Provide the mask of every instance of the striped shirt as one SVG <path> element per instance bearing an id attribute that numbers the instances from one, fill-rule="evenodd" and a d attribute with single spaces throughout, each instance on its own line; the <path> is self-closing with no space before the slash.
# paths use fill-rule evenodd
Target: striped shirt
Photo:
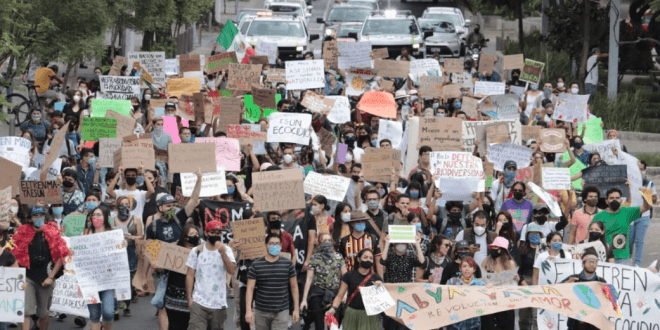
<path id="1" fill-rule="evenodd" d="M 345 237 L 341 239 L 340 244 L 340 252 L 345 259 L 347 271 L 352 271 L 355 267 L 355 261 L 357 257 L 358 252 L 365 248 L 369 248 L 373 250 L 376 257 L 381 254 L 378 240 L 375 235 L 365 233 L 359 238 L 355 238 L 352 234 Z"/>
<path id="2" fill-rule="evenodd" d="M 251 265 L 248 271 L 248 279 L 256 280 L 254 293 L 255 309 L 264 312 L 271 312 L 275 313 L 289 309 L 289 298 L 282 299 L 289 296 L 289 279 L 296 276 L 296 272 L 291 261 L 280 257 L 277 261 L 270 263 L 263 257 L 254 261 Z"/>

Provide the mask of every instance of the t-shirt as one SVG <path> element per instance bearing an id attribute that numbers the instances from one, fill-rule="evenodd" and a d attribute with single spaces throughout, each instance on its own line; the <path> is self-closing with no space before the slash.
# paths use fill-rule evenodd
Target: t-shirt
<path id="1" fill-rule="evenodd" d="M 575 211 L 572 217 L 572 221 L 574 226 L 574 230 L 576 230 L 575 241 L 580 242 L 588 238 L 589 234 L 588 233 L 588 227 L 592 220 L 595 214 L 589 214 L 582 208 Z"/>
<path id="2" fill-rule="evenodd" d="M 558 222 L 556 221 L 547 221 L 542 225 L 538 225 L 542 234 L 543 234 L 543 237 L 547 237 L 550 233 L 558 231 L 556 229 Z M 520 241 L 526 241 L 526 239 L 528 224 L 525 224 L 520 234 Z"/>
<path id="3" fill-rule="evenodd" d="M 381 259 L 380 262 L 385 268 L 385 283 L 408 283 L 414 281 L 413 271 L 416 267 L 420 267 L 424 264 L 419 262 L 416 254 L 406 253 L 400 256 L 392 249 L 390 249 L 387 256 L 386 260 Z"/>
<path id="4" fill-rule="evenodd" d="M 534 261 L 533 268 L 540 269 L 542 269 L 542 263 L 546 261 L 547 260 L 554 260 L 554 259 L 550 259 L 550 255 L 548 251 L 544 251 L 537 256 L 536 257 Z M 560 258 L 565 259 L 572 259 L 571 255 L 565 253 L 563 258 L 559 255 L 556 256 L 555 259 Z"/>
<path id="5" fill-rule="evenodd" d="M 165 222 L 164 219 L 160 218 L 153 221 L 149 225 L 146 230 L 146 235 L 147 239 L 157 239 L 163 241 L 167 243 L 174 243 L 178 241 L 182 231 L 182 226 L 186 221 L 188 217 L 185 209 L 181 209 L 175 215 L 179 223 L 173 220 L 169 222 Z M 157 223 L 155 234 L 153 229 L 154 223 Z"/>
<path id="6" fill-rule="evenodd" d="M 475 253 L 473 257 L 477 265 L 481 265 L 483 261 L 487 257 L 488 245 L 487 239 L 488 235 L 486 232 L 484 235 L 480 236 L 474 235 L 476 244 L 480 244 L 480 250 Z M 464 240 L 464 229 L 456 235 L 455 241 L 459 241 Z"/>
<path id="7" fill-rule="evenodd" d="M 403 220 L 398 218 L 395 213 L 392 213 L 388 215 L 388 216 L 383 222 L 382 227 L 381 229 L 383 233 L 389 233 L 389 228 L 390 222 L 389 224 L 389 219 L 393 217 L 393 221 L 392 221 L 391 225 L 408 225 L 410 224 L 405 217 Z"/>
<path id="8" fill-rule="evenodd" d="M 364 280 L 367 275 L 362 275 L 356 270 L 347 272 L 343 275 L 341 280 L 348 285 L 347 298 L 347 303 L 349 298 L 355 291 L 358 287 Z M 354 309 L 363 310 L 365 309 L 363 302 L 361 293 L 357 292 L 353 298 L 348 306 Z M 374 285 L 374 282 L 383 280 L 376 274 L 372 274 L 370 279 L 362 286 L 366 287 Z"/>
<path id="9" fill-rule="evenodd" d="M 143 212 L 146 201 L 146 197 L 147 191 L 141 190 L 131 190 L 133 191 L 123 189 L 119 189 L 114 191 L 116 195 L 116 199 L 122 196 L 132 196 L 133 200 L 135 204 L 135 208 L 131 211 L 131 215 L 142 217 Z"/>
<path id="10" fill-rule="evenodd" d="M 200 247 L 199 246 L 191 250 L 186 263 L 189 268 L 196 270 L 195 275 L 195 282 L 193 292 L 193 300 L 200 305 L 206 308 L 213 309 L 220 309 L 227 308 L 226 291 L 226 270 L 221 253 L 217 250 L 210 251 L 206 248 L 206 244 L 203 244 L 202 249 L 198 256 L 197 251 Z M 225 253 L 230 260 L 235 263 L 235 258 L 230 248 L 225 245 Z"/>
<path id="11" fill-rule="evenodd" d="M 269 262 L 263 257 L 254 261 L 251 265 L 248 271 L 248 279 L 256 280 L 254 295 L 255 309 L 264 312 L 268 312 L 277 313 L 281 311 L 289 309 L 289 299 L 284 297 L 289 297 L 289 279 L 296 277 L 296 272 L 291 261 L 280 257 L 274 262 Z"/>
<path id="12" fill-rule="evenodd" d="M 26 269 L 26 277 L 37 284 L 41 284 L 48 276 L 48 265 L 52 260 L 50 248 L 48 243 L 43 233 L 44 232 L 37 232 L 28 246 L 28 250 L 30 259 L 30 267 Z"/>
<path id="13" fill-rule="evenodd" d="M 365 248 L 371 248 L 376 256 L 381 254 L 378 238 L 374 235 L 368 234 L 366 233 L 359 238 L 355 238 L 352 234 L 345 237 L 340 240 L 340 252 L 345 259 L 347 270 L 350 271 L 354 269 L 356 259 L 358 252 Z"/>
<path id="14" fill-rule="evenodd" d="M 585 84 L 591 84 L 596 85 L 598 82 L 599 76 L 598 67 L 597 63 L 598 59 L 597 55 L 593 55 L 588 58 L 587 65 L 586 69 L 587 69 L 588 74 L 585 79 Z"/>
<path id="15" fill-rule="evenodd" d="M 521 204 L 517 202 L 512 198 L 505 201 L 501 206 L 501 210 L 505 210 L 509 212 L 512 216 L 513 224 L 519 233 L 522 229 L 523 225 L 529 222 L 531 218 L 532 214 L 533 206 L 532 202 L 526 199 L 525 198 Z"/>
<path id="16" fill-rule="evenodd" d="M 44 93 L 49 90 L 50 84 L 50 78 L 56 75 L 54 71 L 49 68 L 45 67 L 41 67 L 35 71 L 34 83 L 36 87 L 36 93 L 40 94 Z"/>
<path id="17" fill-rule="evenodd" d="M 314 270 L 314 274 L 313 285 L 322 289 L 335 290 L 339 288 L 339 271 L 344 264 L 344 260 L 339 253 L 333 253 L 332 256 L 328 256 L 321 253 L 314 253 L 310 259 L 309 268 Z"/>
<path id="18" fill-rule="evenodd" d="M 608 243 L 613 249 L 615 259 L 626 259 L 630 258 L 630 246 L 629 239 L 630 224 L 637 219 L 641 217 L 640 212 L 640 207 L 621 207 L 618 213 L 610 213 L 606 211 L 600 212 L 594 216 L 592 223 L 595 221 L 602 221 L 605 226 L 605 233 Z"/>
<path id="19" fill-rule="evenodd" d="M 364 207 L 363 212 L 365 212 L 368 216 L 372 218 L 373 222 L 379 227 L 379 229 L 383 227 L 383 223 L 388 214 L 383 211 L 383 210 L 379 208 L 377 213 L 374 215 L 366 210 L 366 205 L 362 203 L 363 209 Z M 367 222 L 365 231 L 370 234 L 376 235 L 377 234 L 376 230 L 372 227 L 370 222 Z"/>

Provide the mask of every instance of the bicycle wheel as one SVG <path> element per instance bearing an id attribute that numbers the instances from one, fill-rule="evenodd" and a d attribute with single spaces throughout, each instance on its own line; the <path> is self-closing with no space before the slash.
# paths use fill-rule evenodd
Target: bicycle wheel
<path id="1" fill-rule="evenodd" d="M 29 101 L 24 101 L 18 106 L 14 108 L 14 112 L 16 120 L 16 122 L 15 126 L 18 127 L 25 121 L 29 118 L 29 113 L 32 107 L 32 103 Z"/>
<path id="2" fill-rule="evenodd" d="M 30 102 L 24 95 L 16 94 L 12 93 L 12 94 L 7 95 L 6 100 L 14 106 L 10 106 L 12 107 L 6 106 L 2 106 L 2 111 L 8 115 L 7 124 L 9 123 L 10 116 L 15 115 L 18 122 L 19 117 L 14 114 L 14 110 L 20 110 L 18 109 L 23 103 Z M 29 103 L 28 107 L 25 111 L 24 118 L 26 117 L 29 110 Z M 21 123 L 15 123 L 17 127 Z"/>

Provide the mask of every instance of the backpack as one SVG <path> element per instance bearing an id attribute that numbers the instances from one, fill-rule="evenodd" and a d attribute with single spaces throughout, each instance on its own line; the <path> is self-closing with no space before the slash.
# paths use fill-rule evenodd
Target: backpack
<path id="1" fill-rule="evenodd" d="M 161 223 L 161 221 L 159 221 L 163 218 L 159 218 L 153 221 L 152 229 L 152 233 L 154 238 L 157 238 L 157 228 L 159 223 Z M 183 229 L 177 217 L 175 216 L 173 219 L 173 220 L 177 225 L 181 229 Z"/>

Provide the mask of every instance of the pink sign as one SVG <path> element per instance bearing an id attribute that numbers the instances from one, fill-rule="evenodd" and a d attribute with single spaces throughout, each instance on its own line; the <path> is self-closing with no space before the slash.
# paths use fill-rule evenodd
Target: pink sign
<path id="1" fill-rule="evenodd" d="M 169 133 L 172 138 L 174 144 L 177 144 L 181 142 L 179 135 L 176 117 L 167 116 L 163 116 L 164 124 L 164 132 Z M 190 122 L 186 119 L 181 118 L 181 122 L 184 127 L 188 127 L 189 123 Z"/>
<path id="2" fill-rule="evenodd" d="M 238 140 L 229 138 L 196 138 L 195 143 L 216 143 L 216 157 L 217 167 L 225 169 L 225 171 L 240 171 L 240 161 L 241 157 L 240 150 L 240 145 Z"/>

